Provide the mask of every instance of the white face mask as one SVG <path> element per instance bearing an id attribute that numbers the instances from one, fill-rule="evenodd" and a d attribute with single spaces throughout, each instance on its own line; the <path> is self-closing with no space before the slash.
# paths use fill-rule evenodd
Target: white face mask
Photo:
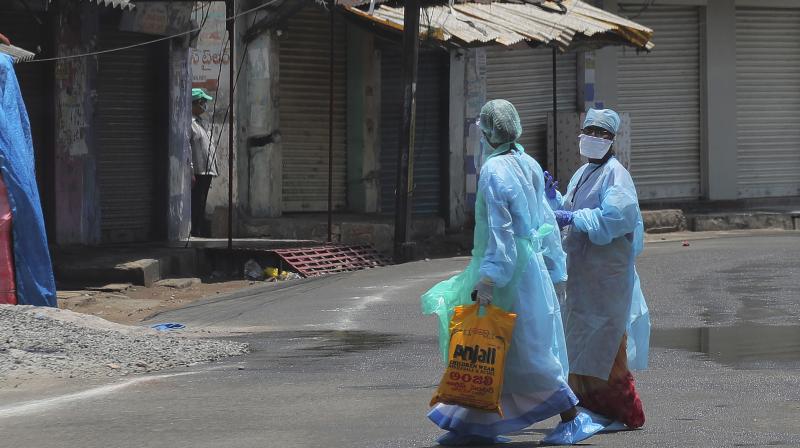
<path id="1" fill-rule="evenodd" d="M 590 159 L 602 159 L 608 152 L 613 142 L 613 141 L 598 137 L 588 136 L 590 135 L 579 134 L 580 143 L 579 141 L 580 154 Z"/>

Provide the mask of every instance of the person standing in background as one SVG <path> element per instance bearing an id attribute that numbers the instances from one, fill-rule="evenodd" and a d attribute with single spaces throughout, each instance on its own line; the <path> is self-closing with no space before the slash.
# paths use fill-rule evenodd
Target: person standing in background
<path id="1" fill-rule="evenodd" d="M 191 212 L 192 221 L 191 232 L 192 236 L 204 236 L 208 233 L 204 231 L 205 211 L 208 194 L 212 179 L 217 176 L 216 147 L 211 138 L 211 134 L 202 118 L 206 110 L 206 103 L 214 98 L 200 88 L 192 88 L 192 108 L 191 141 L 192 159 L 191 163 L 192 173 Z"/>

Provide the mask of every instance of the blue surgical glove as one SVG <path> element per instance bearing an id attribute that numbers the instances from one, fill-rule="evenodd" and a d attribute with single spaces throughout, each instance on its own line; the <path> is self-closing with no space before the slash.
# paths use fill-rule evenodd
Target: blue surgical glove
<path id="1" fill-rule="evenodd" d="M 558 181 L 555 181 L 552 175 L 548 171 L 544 171 L 545 188 L 545 192 L 548 199 L 555 199 L 557 195 Z"/>
<path id="2" fill-rule="evenodd" d="M 554 212 L 557 223 L 561 229 L 573 223 L 573 212 L 569 211 L 561 210 L 557 210 Z"/>

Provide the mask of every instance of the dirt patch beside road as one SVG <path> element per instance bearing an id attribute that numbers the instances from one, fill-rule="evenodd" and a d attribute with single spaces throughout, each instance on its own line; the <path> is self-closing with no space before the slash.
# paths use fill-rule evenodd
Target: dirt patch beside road
<path id="1" fill-rule="evenodd" d="M 205 283 L 196 283 L 184 288 L 157 285 L 148 289 L 142 286 L 118 285 L 113 285 L 105 290 L 90 289 L 58 290 L 58 296 L 59 308 L 101 317 L 109 321 L 125 324 L 135 324 L 157 313 L 182 307 L 200 299 L 224 294 L 263 283 L 244 280 L 232 280 L 223 282 Z"/>

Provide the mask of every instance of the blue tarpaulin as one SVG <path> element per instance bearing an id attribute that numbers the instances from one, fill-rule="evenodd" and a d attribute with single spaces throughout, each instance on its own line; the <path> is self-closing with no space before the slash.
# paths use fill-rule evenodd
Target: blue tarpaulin
<path id="1" fill-rule="evenodd" d="M 57 306 L 55 284 L 36 179 L 33 145 L 29 120 L 11 59 L 8 55 L 0 54 L 0 169 L 7 188 L 12 214 L 14 257 L 18 304 L 45 306 Z"/>

